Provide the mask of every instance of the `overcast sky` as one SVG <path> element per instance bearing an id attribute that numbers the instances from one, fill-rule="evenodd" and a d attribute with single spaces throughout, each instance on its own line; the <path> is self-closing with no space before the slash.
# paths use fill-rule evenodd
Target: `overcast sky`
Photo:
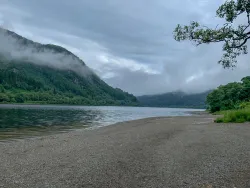
<path id="1" fill-rule="evenodd" d="M 240 58 L 237 68 L 233 70 L 224 70 L 221 65 L 216 64 L 222 55 L 221 44 L 213 44 L 196 47 L 190 42 L 185 42 L 179 43 L 174 40 L 172 34 L 176 24 L 188 24 L 193 20 L 199 21 L 209 26 L 215 26 L 223 21 L 215 17 L 215 12 L 219 5 L 225 0 L 176 0 L 172 1 L 164 0 L 54 0 L 0 0 L 0 24 L 4 27 L 14 31 L 21 35 L 41 43 L 53 43 L 67 48 L 78 56 L 104 80 L 113 87 L 118 87 L 133 94 L 137 95 L 161 93 L 170 91 L 181 90 L 188 92 L 200 92 L 233 81 L 239 81 L 243 76 L 250 75 L 250 70 L 249 55 Z"/>

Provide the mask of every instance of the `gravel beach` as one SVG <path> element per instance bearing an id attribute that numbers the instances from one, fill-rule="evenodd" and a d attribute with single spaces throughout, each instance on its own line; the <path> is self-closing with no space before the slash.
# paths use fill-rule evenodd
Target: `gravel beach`
<path id="1" fill-rule="evenodd" d="M 14 141 L 0 143 L 0 187 L 9 188 L 75 188 L 135 188 L 139 187 L 146 188 L 166 188 L 170 187 L 211 188 L 215 187 L 224 188 L 244 188 L 250 187 L 250 124 L 215 124 L 211 115 L 197 115 L 186 117 L 151 118 L 121 123 L 94 130 L 71 131 L 71 132 Z"/>

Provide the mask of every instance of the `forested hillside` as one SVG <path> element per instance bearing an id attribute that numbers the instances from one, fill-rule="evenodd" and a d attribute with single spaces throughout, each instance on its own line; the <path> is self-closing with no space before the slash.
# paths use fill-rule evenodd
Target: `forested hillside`
<path id="1" fill-rule="evenodd" d="M 195 94 L 187 94 L 183 92 L 172 92 L 163 94 L 155 95 L 141 96 L 137 97 L 137 98 L 142 105 L 152 107 L 178 107 L 197 108 L 206 108 L 206 103 L 205 105 L 206 98 L 209 92 L 211 92 L 212 91 L 208 91 L 206 92 Z"/>
<path id="2" fill-rule="evenodd" d="M 138 105 L 137 99 L 132 95 L 119 89 L 115 89 L 108 85 L 92 72 L 85 64 L 82 60 L 69 51 L 59 46 L 48 44 L 50 45 L 43 45 L 24 38 L 11 31 L 0 29 L 0 36 L 2 44 L 0 44 L 0 103 L 32 103 L 55 104 L 70 104 L 93 105 Z"/>

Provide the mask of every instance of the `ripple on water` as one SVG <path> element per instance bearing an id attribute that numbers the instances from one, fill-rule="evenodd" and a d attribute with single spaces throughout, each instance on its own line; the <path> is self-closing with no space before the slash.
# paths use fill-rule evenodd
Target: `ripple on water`
<path id="1" fill-rule="evenodd" d="M 80 129 L 88 127 L 99 127 L 119 122 L 138 119 L 151 117 L 170 116 L 186 116 L 191 114 L 189 113 L 197 110 L 192 109 L 181 109 L 159 108 L 151 108 L 129 107 L 99 107 L 77 106 L 67 106 L 45 105 L 0 105 L 0 140 L 13 139 L 18 138 L 38 136 L 61 132 L 66 132 L 73 129 Z"/>

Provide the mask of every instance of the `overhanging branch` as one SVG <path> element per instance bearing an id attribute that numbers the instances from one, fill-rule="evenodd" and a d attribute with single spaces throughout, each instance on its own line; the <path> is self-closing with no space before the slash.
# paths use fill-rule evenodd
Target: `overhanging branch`
<path id="1" fill-rule="evenodd" d="M 228 48 L 239 48 L 243 46 L 245 44 L 247 44 L 245 43 L 249 40 L 247 39 L 250 39 L 250 36 L 246 38 L 245 39 L 240 45 L 235 46 L 231 46 Z"/>

